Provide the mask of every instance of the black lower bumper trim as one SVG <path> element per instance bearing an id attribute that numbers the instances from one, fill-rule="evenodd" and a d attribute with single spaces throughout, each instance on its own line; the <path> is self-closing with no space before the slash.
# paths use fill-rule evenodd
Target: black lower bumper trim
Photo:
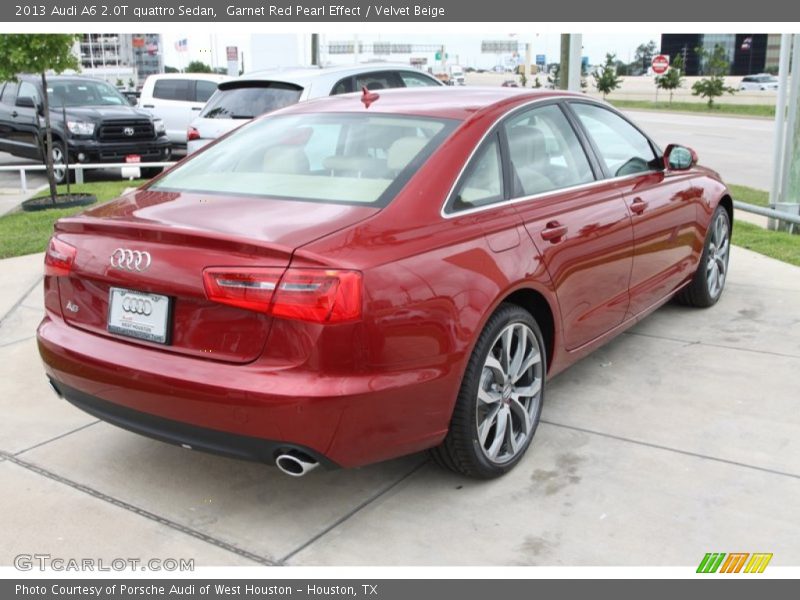
<path id="1" fill-rule="evenodd" d="M 285 451 L 294 450 L 302 452 L 315 459 L 323 466 L 330 468 L 338 468 L 336 464 L 320 454 L 301 445 L 237 434 L 201 427 L 160 417 L 121 406 L 77 390 L 50 378 L 50 385 L 65 399 L 78 408 L 104 421 L 132 432 L 165 442 L 215 454 L 266 463 L 274 465 L 276 457 Z"/>

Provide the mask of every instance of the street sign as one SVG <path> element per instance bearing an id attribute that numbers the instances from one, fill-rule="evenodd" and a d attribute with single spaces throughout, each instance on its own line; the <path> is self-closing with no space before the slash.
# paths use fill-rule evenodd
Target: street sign
<path id="1" fill-rule="evenodd" d="M 536 57 L 535 61 L 537 65 L 545 65 L 546 63 L 546 55 L 544 54 L 537 54 Z"/>
<path id="2" fill-rule="evenodd" d="M 669 68 L 670 60 L 668 55 L 661 54 L 653 57 L 652 62 L 652 68 L 654 73 L 658 75 L 664 74 Z"/>
<path id="3" fill-rule="evenodd" d="M 238 51 L 238 46 L 226 46 L 226 54 L 228 62 L 234 61 L 238 61 L 239 56 Z"/>

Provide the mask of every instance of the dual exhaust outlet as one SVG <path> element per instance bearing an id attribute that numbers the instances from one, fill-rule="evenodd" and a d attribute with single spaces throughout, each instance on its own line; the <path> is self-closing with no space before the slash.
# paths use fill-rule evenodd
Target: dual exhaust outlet
<path id="1" fill-rule="evenodd" d="M 297 450 L 289 450 L 278 455 L 274 461 L 278 469 L 285 474 L 294 477 L 302 477 L 319 466 L 319 462 L 306 454 Z"/>

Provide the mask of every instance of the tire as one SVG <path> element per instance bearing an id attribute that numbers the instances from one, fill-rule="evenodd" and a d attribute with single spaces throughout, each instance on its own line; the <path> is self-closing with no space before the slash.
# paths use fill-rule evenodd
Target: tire
<path id="1" fill-rule="evenodd" d="M 715 305 L 722 294 L 727 276 L 730 251 L 731 229 L 729 216 L 724 207 L 720 205 L 716 209 L 711 219 L 702 254 L 696 271 L 690 284 L 678 293 L 676 298 L 680 303 L 690 306 L 701 308 L 706 308 Z"/>
<path id="2" fill-rule="evenodd" d="M 163 167 L 149 167 L 140 169 L 142 178 L 149 179 L 154 177 L 158 175 L 163 171 Z"/>
<path id="3" fill-rule="evenodd" d="M 504 303 L 492 316 L 481 333 L 468 363 L 459 392 L 447 436 L 441 445 L 431 450 L 432 458 L 441 466 L 467 476 L 480 479 L 492 479 L 505 474 L 518 464 L 530 445 L 539 422 L 544 396 L 546 355 L 541 330 L 531 314 L 518 306 Z M 507 348 L 510 359 L 503 358 Z"/>

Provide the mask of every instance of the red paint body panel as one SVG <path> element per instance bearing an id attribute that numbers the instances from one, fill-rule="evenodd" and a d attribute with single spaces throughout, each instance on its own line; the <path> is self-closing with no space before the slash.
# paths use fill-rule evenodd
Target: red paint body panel
<path id="1" fill-rule="evenodd" d="M 697 265 L 711 214 L 727 191 L 715 173 L 696 168 L 678 173 L 660 172 L 599 182 L 454 216 L 442 215 L 442 206 L 474 150 L 499 119 L 518 106 L 564 94 L 512 90 L 382 91 L 368 111 L 452 118 L 463 121 L 385 208 L 142 190 L 57 225 L 57 236 L 79 249 L 70 277 L 45 277 L 46 316 L 37 333 L 47 374 L 57 382 L 117 405 L 191 425 L 306 447 L 342 466 L 362 465 L 433 447 L 445 437 L 468 358 L 483 327 L 495 309 L 513 293 L 524 289 L 542 298 L 554 323 L 547 368 L 555 375 L 668 300 L 690 278 Z M 213 266 L 319 267 L 358 270 L 363 278 L 362 317 L 356 321 L 332 325 L 282 319 L 210 302 L 204 295 L 202 269 Z M 175 302 L 173 345 L 165 346 L 114 336 L 104 331 L 109 289 L 111 285 L 170 296 Z M 108 268 L 109 255 L 119 246 L 151 252 L 154 266 L 141 274 Z M 297 104 L 278 113 L 354 112 L 366 110 L 355 95 Z M 567 228 L 562 236 L 545 240 L 541 234 L 553 221 Z M 640 214 L 630 209 L 637 197 L 648 204 Z M 82 306 L 77 315 L 66 316 L 68 301 Z"/>

